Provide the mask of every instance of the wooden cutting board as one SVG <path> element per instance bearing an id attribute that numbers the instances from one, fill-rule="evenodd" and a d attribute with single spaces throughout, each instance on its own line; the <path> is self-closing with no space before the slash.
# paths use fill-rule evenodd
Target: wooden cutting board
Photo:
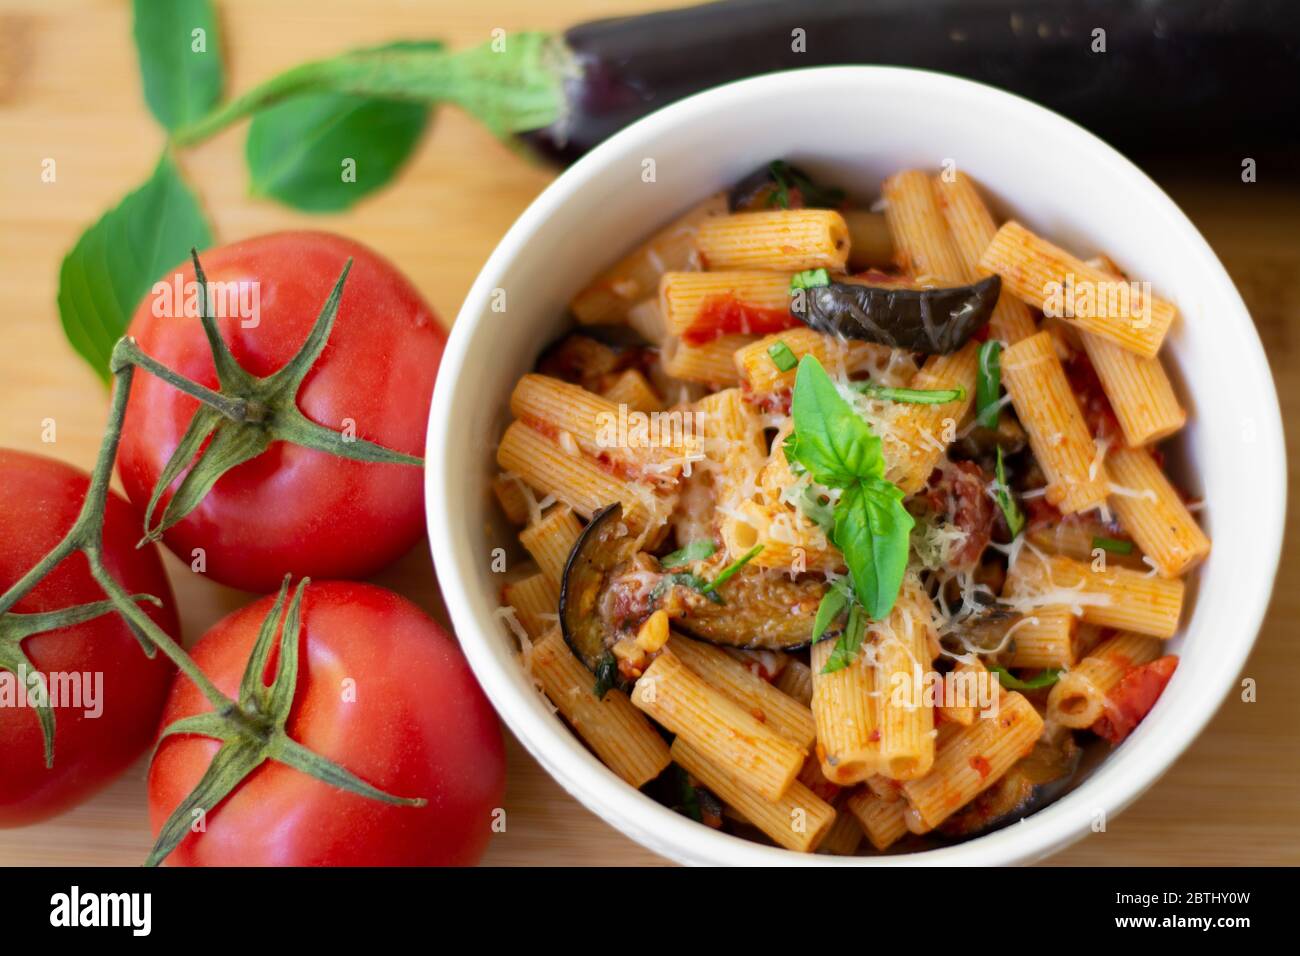
<path id="1" fill-rule="evenodd" d="M 53 456 L 87 468 L 92 463 L 106 414 L 106 391 L 62 337 L 55 305 L 58 264 L 84 227 L 148 175 L 164 140 L 142 102 L 126 0 L 0 0 L 0 444 Z M 1300 550 L 1291 527 L 1271 615 L 1244 673 L 1258 680 L 1258 703 L 1227 701 L 1207 731 L 1166 776 L 1103 832 L 1054 857 L 1059 864 L 1300 864 L 1300 659 L 1292 642 L 1300 610 Z M 201 194 L 221 242 L 292 227 L 338 230 L 378 249 L 406 272 L 448 323 L 497 239 L 554 174 L 519 157 L 461 114 L 444 109 L 398 184 L 341 215 L 309 216 L 248 196 L 240 127 L 180 156 L 180 163 Z M 556 29 L 585 19 L 636 12 L 654 0 L 485 0 L 479 2 L 367 0 L 363 13 L 353 0 L 219 0 L 230 89 L 238 92 L 293 63 L 399 37 L 439 37 L 458 47 L 485 41 L 494 27 Z M 1285 170 L 1262 166 L 1256 185 L 1241 184 L 1237 159 L 1229 156 L 1220 173 L 1192 178 L 1171 165 L 1153 172 L 1197 223 L 1240 284 L 1270 355 L 1287 418 L 1300 411 L 1300 198 Z M 511 738 L 507 831 L 496 837 L 485 861 L 494 864 L 650 864 L 663 862 L 589 813 L 553 782 Z M 149 845 L 141 764 L 90 802 L 47 824 L 0 832 L 0 864 L 139 864 Z M 167 556 L 187 639 L 193 640 L 222 615 L 246 602 L 247 596 L 201 579 Z M 440 615 L 430 562 L 421 550 L 379 578 Z M 41 183 L 42 161 L 57 160 L 57 182 Z M 46 418 L 57 421 L 57 442 L 41 443 Z"/>

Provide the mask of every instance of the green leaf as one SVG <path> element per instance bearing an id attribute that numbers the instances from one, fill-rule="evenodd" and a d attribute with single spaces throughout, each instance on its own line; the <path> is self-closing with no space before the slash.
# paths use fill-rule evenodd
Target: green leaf
<path id="1" fill-rule="evenodd" d="M 757 544 L 735 561 L 720 571 L 718 575 L 701 590 L 701 594 L 710 595 L 715 593 L 720 586 L 741 570 L 744 566 L 764 549 L 765 545 Z"/>
<path id="2" fill-rule="evenodd" d="M 792 295 L 795 291 L 828 286 L 830 282 L 828 271 L 824 268 L 804 270 L 793 275 L 789 287 Z"/>
<path id="3" fill-rule="evenodd" d="M 114 343 L 122 335 L 137 304 L 166 271 L 186 259 L 192 247 L 204 248 L 212 243 L 212 233 L 198 203 L 169 156 L 165 153 L 149 179 L 86 231 L 63 260 L 59 278 L 58 305 L 64 331 L 69 341 L 106 382 L 109 376 L 109 359 Z"/>
<path id="4" fill-rule="evenodd" d="M 665 556 L 661 560 L 661 566 L 665 568 L 677 568 L 698 561 L 706 559 L 715 553 L 716 547 L 713 541 L 708 539 L 700 539 L 689 543 L 684 547 Z"/>
<path id="5" fill-rule="evenodd" d="M 779 371 L 788 372 L 796 367 L 798 360 L 794 353 L 784 341 L 778 341 L 767 348 L 767 353 Z"/>
<path id="6" fill-rule="evenodd" d="M 157 120 L 169 130 L 174 130 L 205 115 L 219 100 L 223 84 L 223 72 L 215 12 L 209 0 L 134 0 L 134 36 L 142 77 L 145 100 Z"/>
<path id="7" fill-rule="evenodd" d="M 1012 675 L 1006 668 L 995 665 L 989 665 L 988 669 L 998 675 L 1000 685 L 1009 690 L 1022 691 L 1040 689 L 1055 684 L 1059 679 L 1062 672 L 1060 669 L 1046 669 L 1031 678 L 1023 680 Z"/>
<path id="8" fill-rule="evenodd" d="M 844 487 L 865 476 L 884 476 L 884 464 L 881 441 L 840 393 L 815 356 L 806 355 L 799 364 L 792 401 L 793 432 L 785 446 L 787 457 L 798 460 L 817 482 L 831 487 Z"/>
<path id="9" fill-rule="evenodd" d="M 960 386 L 954 389 L 917 389 L 883 386 L 869 382 L 859 384 L 855 383 L 852 387 L 872 398 L 910 404 L 944 404 L 965 399 L 965 389 Z"/>
<path id="10" fill-rule="evenodd" d="M 1001 383 L 1000 376 L 1000 343 L 995 340 L 988 340 L 979 348 L 976 398 L 977 418 L 980 425 L 989 429 L 997 429 Z"/>
<path id="11" fill-rule="evenodd" d="M 1107 552 L 1124 556 L 1132 554 L 1134 549 L 1133 541 L 1099 536 L 1094 536 L 1092 540 L 1092 548 L 1103 550 Z"/>
<path id="12" fill-rule="evenodd" d="M 618 679 L 618 671 L 617 660 L 612 652 L 606 651 L 599 661 L 595 674 L 596 679 L 593 688 L 593 692 L 597 699 L 602 701 L 610 689 L 616 686 Z"/>
<path id="13" fill-rule="evenodd" d="M 1003 451 L 1001 446 L 997 446 L 996 475 L 998 487 L 995 493 L 996 501 L 1002 511 L 1011 535 L 1013 539 L 1019 535 L 1025 524 L 1025 518 L 1018 504 L 1012 495 L 1006 480 Z"/>
<path id="14" fill-rule="evenodd" d="M 878 620 L 887 616 L 893 607 L 901 586 L 907 563 L 909 538 L 915 520 L 903 506 L 903 491 L 884 479 L 866 478 L 846 489 L 835 510 L 834 543 L 843 553 L 852 577 L 857 597 L 871 619 Z"/>
<path id="15" fill-rule="evenodd" d="M 847 579 L 841 577 L 827 590 L 819 604 L 814 620 L 810 642 L 815 643 L 819 641 L 829 626 L 843 611 L 848 605 L 852 594 L 846 585 Z"/>
<path id="16" fill-rule="evenodd" d="M 844 631 L 834 646 L 831 654 L 822 670 L 822 674 L 829 674 L 843 669 L 850 665 L 856 656 L 863 642 L 866 631 L 862 605 L 854 604 L 850 609 L 847 623 Z"/>
<path id="17" fill-rule="evenodd" d="M 293 98 L 257 114 L 251 122 L 245 150 L 253 193 L 310 213 L 344 210 L 389 182 L 413 153 L 428 123 L 430 108 L 423 103 L 379 100 L 357 95 L 326 93 Z"/>

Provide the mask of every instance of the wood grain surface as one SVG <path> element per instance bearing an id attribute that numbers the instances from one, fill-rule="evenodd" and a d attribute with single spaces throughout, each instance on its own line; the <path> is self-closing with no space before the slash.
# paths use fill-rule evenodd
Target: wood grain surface
<path id="1" fill-rule="evenodd" d="M 106 390 L 64 341 L 55 305 L 58 265 L 83 228 L 149 174 L 164 136 L 143 105 L 125 0 L 0 0 L 0 443 L 90 467 L 106 415 Z M 1244 673 L 1258 680 L 1258 702 L 1227 701 L 1206 732 L 1157 785 L 1100 833 L 1055 856 L 1055 864 L 1300 864 L 1300 666 L 1295 629 L 1300 616 L 1300 552 L 1291 526 L 1270 616 Z M 180 156 L 180 164 L 201 194 L 220 242 L 293 227 L 343 231 L 394 260 L 449 323 L 482 263 L 507 227 L 554 175 L 507 149 L 464 115 L 440 110 L 422 146 L 396 184 L 342 215 L 308 216 L 248 195 L 241 125 Z M 584 19 L 639 11 L 657 0 L 478 0 L 472 3 L 428 0 L 219 0 L 229 91 L 239 91 L 299 61 L 397 37 L 441 37 L 457 47 L 485 41 L 494 27 L 556 29 Z M 1192 175 L 1172 165 L 1151 170 L 1203 231 L 1232 274 L 1252 311 L 1272 363 L 1287 423 L 1300 409 L 1300 203 L 1293 171 L 1261 167 L 1257 184 L 1241 184 L 1237 158 L 1227 157 L 1220 171 Z M 496 837 L 485 860 L 491 865 L 656 864 L 664 861 L 628 840 L 573 800 L 510 738 L 507 832 Z M 139 864 L 149 845 L 141 764 L 88 803 L 44 825 L 0 832 L 0 864 Z M 203 580 L 168 555 L 168 563 L 189 641 L 248 597 Z M 379 578 L 441 615 L 430 560 L 422 547 Z M 57 160 L 57 182 L 41 183 L 42 160 Z M 57 442 L 42 444 L 42 421 L 57 422 Z M 1296 462 L 1295 434 L 1288 433 L 1289 460 Z"/>

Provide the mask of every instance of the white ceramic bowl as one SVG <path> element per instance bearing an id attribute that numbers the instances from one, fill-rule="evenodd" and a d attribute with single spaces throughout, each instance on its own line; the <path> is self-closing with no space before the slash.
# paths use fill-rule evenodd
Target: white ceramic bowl
<path id="1" fill-rule="evenodd" d="M 843 67 L 769 75 L 724 86 L 669 106 L 619 133 L 569 169 L 533 202 L 498 245 L 473 286 L 455 323 L 433 399 L 427 446 L 426 500 L 431 549 L 456 632 L 480 683 L 511 730 L 558 781 L 593 812 L 643 845 L 679 862 L 709 864 L 1006 864 L 1039 859 L 1087 833 L 1099 810 L 1112 817 L 1153 783 L 1194 739 L 1236 681 L 1264 615 L 1279 556 L 1285 509 L 1285 461 L 1280 415 L 1268 365 L 1250 318 L 1223 266 L 1187 218 L 1149 178 L 1103 142 L 1054 113 L 1001 91 L 942 75 L 894 68 Z M 490 568 L 490 548 L 506 543 L 488 486 L 513 384 L 567 325 L 566 303 L 594 274 L 697 200 L 777 157 L 794 160 L 824 180 L 873 197 L 883 177 L 905 167 L 936 169 L 949 160 L 976 178 L 999 207 L 1045 236 L 1085 256 L 1103 251 L 1181 309 L 1163 356 L 1182 386 L 1192 417 L 1181 441 L 1184 480 L 1204 496 L 1213 552 L 1201 571 L 1183 633 L 1170 644 L 1183 658 L 1157 706 L 1127 741 L 1072 793 L 1015 825 L 962 844 L 901 856 L 845 858 L 802 855 L 760 845 L 702 827 L 625 785 L 595 759 L 541 700 L 519 665 L 514 644 L 497 617 L 500 579 Z M 506 311 L 492 310 L 495 289 L 506 290 Z M 642 181 L 648 159 L 654 161 L 654 182 Z"/>

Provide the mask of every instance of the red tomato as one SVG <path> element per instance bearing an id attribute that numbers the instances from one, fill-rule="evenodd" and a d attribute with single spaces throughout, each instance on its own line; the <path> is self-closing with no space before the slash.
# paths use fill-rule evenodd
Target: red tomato
<path id="1" fill-rule="evenodd" d="M 30 707 L 0 705 L 0 827 L 29 824 L 57 814 L 94 793 L 133 763 L 151 743 L 172 676 L 171 664 L 159 653 L 151 660 L 119 616 L 111 613 L 86 623 L 28 637 L 21 645 L 34 666 L 44 674 L 91 675 L 81 686 L 99 701 L 95 706 L 55 706 L 55 760 L 52 769 L 45 768 L 43 739 L 36 711 Z M 0 594 L 17 581 L 60 541 L 77 519 L 89 481 L 87 474 L 53 459 L 0 449 Z M 141 605 L 157 624 L 174 637 L 179 635 L 172 594 L 155 547 L 134 548 L 140 536 L 140 516 L 117 494 L 108 495 L 102 558 L 110 574 L 132 594 L 149 593 L 165 602 L 163 608 Z M 13 607 L 13 613 L 36 613 L 104 600 L 104 593 L 92 577 L 84 555 L 74 553 Z M 16 694 L 16 676 L 4 671 L 0 676 Z"/>
<path id="2" fill-rule="evenodd" d="M 414 287 L 389 263 L 360 244 L 325 233 L 289 232 L 260 237 L 202 253 L 201 261 L 210 283 L 258 283 L 260 306 L 257 325 L 246 329 L 237 311 L 217 323 L 237 362 L 254 375 L 265 376 L 285 365 L 302 344 L 350 255 L 354 260 L 328 344 L 298 393 L 298 406 L 309 419 L 337 431 L 354 427 L 356 436 L 408 454 L 422 455 L 429 405 L 446 335 Z M 165 535 L 165 543 L 187 563 L 203 548 L 207 574 L 221 583 L 262 592 L 277 589 L 284 575 L 355 578 L 372 574 L 411 548 L 423 532 L 422 475 L 418 466 L 353 462 L 279 441 L 258 457 L 224 474 L 197 509 Z M 142 510 L 197 407 L 197 401 L 142 371 L 135 376 L 119 457 L 120 474 L 129 498 Z M 140 305 L 128 331 L 146 353 L 188 378 L 214 388 L 218 381 L 200 321 L 166 315 L 176 296 L 157 287 Z M 178 270 L 184 282 L 194 282 L 192 263 Z M 160 280 L 174 288 L 175 272 Z"/>
<path id="3" fill-rule="evenodd" d="M 167 860 L 174 865 L 469 865 L 484 852 L 504 789 L 504 750 L 497 719 L 453 639 L 411 602 L 385 589 L 357 582 L 310 583 L 303 598 L 300 667 L 294 705 L 286 728 L 290 737 L 392 795 L 427 798 L 428 805 L 418 808 L 384 804 L 343 791 L 281 764 L 265 762 L 208 815 L 205 832 L 189 834 Z M 235 697 L 260 627 L 274 600 L 269 595 L 217 623 L 191 651 L 196 662 L 223 692 Z M 155 833 L 202 777 L 220 743 L 197 735 L 165 740 L 149 772 L 150 815 Z M 211 708 L 190 682 L 178 676 L 162 724 Z"/>
<path id="4" fill-rule="evenodd" d="M 1092 731 L 1115 745 L 1123 741 L 1150 711 L 1160 696 L 1175 670 L 1179 659 L 1173 655 L 1167 655 L 1149 663 L 1129 669 L 1107 696 L 1104 713 L 1092 726 Z"/>

